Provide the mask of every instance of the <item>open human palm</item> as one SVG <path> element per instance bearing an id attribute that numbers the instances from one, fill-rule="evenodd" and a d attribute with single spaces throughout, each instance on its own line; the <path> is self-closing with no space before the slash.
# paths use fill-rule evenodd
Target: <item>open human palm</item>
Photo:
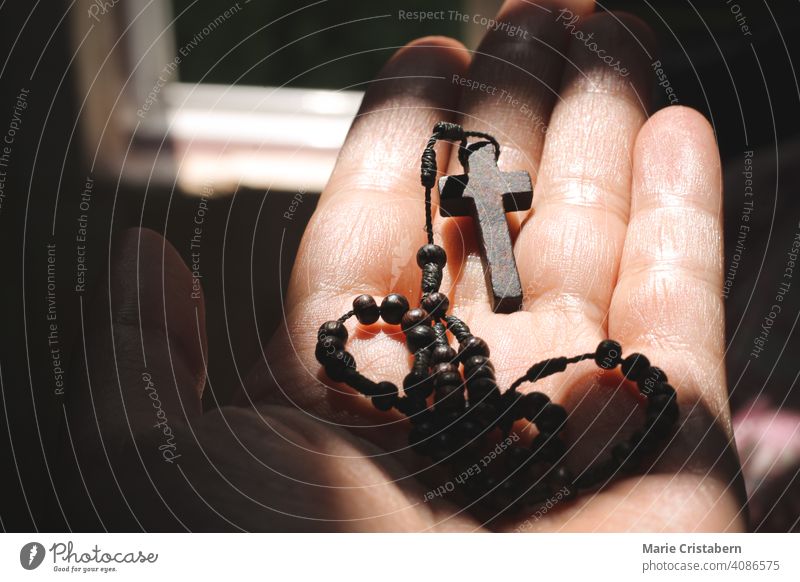
<path id="1" fill-rule="evenodd" d="M 506 2 L 496 19 L 527 31 L 525 37 L 494 29 L 473 53 L 446 37 L 423 38 L 399 50 L 371 84 L 303 239 L 285 301 L 283 322 L 233 404 L 202 415 L 198 402 L 206 364 L 202 308 L 188 301 L 192 276 L 163 238 L 145 230 L 129 231 L 118 241 L 110 295 L 115 328 L 89 334 L 87 366 L 97 365 L 93 384 L 127 385 L 140 385 L 145 354 L 148 375 L 176 388 L 159 396 L 179 458 L 164 463 L 163 431 L 152 431 L 152 402 L 140 393 L 125 394 L 99 424 L 145 472 L 147 478 L 122 466 L 130 487 L 153 485 L 134 504 L 144 528 L 361 531 L 492 530 L 515 531 L 738 530 L 744 527 L 742 492 L 732 440 L 725 379 L 720 166 L 713 130 L 699 113 L 673 106 L 648 117 L 652 41 L 644 24 L 625 14 L 592 15 L 592 2 L 565 2 Z M 625 353 L 642 352 L 666 372 L 677 391 L 681 414 L 675 430 L 645 472 L 620 475 L 606 487 L 532 515 L 534 510 L 494 518 L 452 495 L 426 496 L 450 478 L 408 448 L 408 423 L 399 414 L 379 412 L 347 386 L 329 381 L 314 357 L 318 325 L 349 310 L 355 295 L 400 293 L 417 303 L 420 274 L 413 257 L 425 241 L 422 187 L 419 182 L 419 156 L 434 124 L 442 119 L 493 134 L 501 144 L 500 168 L 529 171 L 534 183 L 533 210 L 508 215 L 524 297 L 523 310 L 507 315 L 492 312 L 471 218 L 436 218 L 433 233 L 449 255 L 442 286 L 456 315 L 489 344 L 501 390 L 541 359 L 590 352 L 606 337 L 620 341 Z M 645 417 L 638 393 L 615 372 L 602 372 L 586 361 L 535 385 L 568 410 L 566 462 L 576 473 L 609 454 L 610 447 L 641 427 Z M 350 350 L 366 377 L 402 384 L 410 359 L 398 326 L 362 326 L 349 322 Z M 77 422 L 99 395 L 85 388 L 69 407 Z M 454 151 L 437 145 L 440 169 L 461 173 Z M 91 430 L 77 441 L 98 455 L 101 448 Z M 113 344 L 114 358 L 93 357 Z M 622 63 L 612 67 L 603 54 Z"/>

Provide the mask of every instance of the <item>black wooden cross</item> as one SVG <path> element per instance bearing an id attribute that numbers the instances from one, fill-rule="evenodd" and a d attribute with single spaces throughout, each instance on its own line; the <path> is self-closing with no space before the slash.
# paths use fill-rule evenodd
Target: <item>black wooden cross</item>
<path id="1" fill-rule="evenodd" d="M 480 142 L 469 146 L 468 170 L 466 174 L 440 178 L 440 215 L 445 216 L 472 216 L 478 233 L 487 286 L 492 297 L 494 311 L 502 313 L 510 313 L 521 309 L 523 293 L 514 257 L 510 234 L 504 213 L 531 208 L 533 194 L 530 176 L 526 171 L 500 172 L 496 162 L 494 148 L 486 142 Z"/>

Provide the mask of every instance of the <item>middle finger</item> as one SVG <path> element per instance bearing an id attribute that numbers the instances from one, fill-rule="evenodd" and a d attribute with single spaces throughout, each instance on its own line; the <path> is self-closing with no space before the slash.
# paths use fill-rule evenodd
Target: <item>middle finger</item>
<path id="1" fill-rule="evenodd" d="M 534 2 L 523 0 L 508 0 L 501 8 L 476 52 L 470 67 L 463 80 L 452 79 L 462 87 L 459 104 L 460 122 L 466 129 L 487 132 L 497 137 L 503 149 L 498 163 L 502 170 L 527 170 L 535 183 L 547 126 L 562 74 L 564 52 L 568 36 L 556 19 L 561 9 L 580 16 L 592 11 L 594 2 L 587 0 L 547 0 Z M 475 260 L 478 252 L 470 219 L 447 218 L 440 221 L 442 235 L 456 281 L 454 301 L 463 308 L 470 305 L 491 310 L 480 260 Z M 525 212 L 507 214 L 513 237 Z M 463 173 L 454 148 L 448 172 L 453 175 Z"/>
<path id="2" fill-rule="evenodd" d="M 602 13 L 583 19 L 560 19 L 560 25 L 571 33 L 568 61 L 560 91 L 561 98 L 554 109 L 547 135 L 534 202 L 536 214 L 521 230 L 515 249 L 525 296 L 525 308 L 532 313 L 568 313 L 578 335 L 605 335 L 606 315 L 617 273 L 629 214 L 633 142 L 647 116 L 649 78 L 647 48 L 653 42 L 646 24 L 629 15 Z"/>

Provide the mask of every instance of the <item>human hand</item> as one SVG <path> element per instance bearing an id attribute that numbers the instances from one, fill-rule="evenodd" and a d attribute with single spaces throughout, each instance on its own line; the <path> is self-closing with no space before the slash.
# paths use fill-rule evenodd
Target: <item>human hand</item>
<path id="1" fill-rule="evenodd" d="M 125 415 L 143 419 L 119 435 L 121 443 L 135 435 L 136 450 L 125 444 L 127 482 L 147 487 L 141 471 L 128 468 L 143 453 L 147 479 L 165 500 L 137 495 L 141 515 L 153 516 L 150 529 L 180 527 L 174 516 L 191 529 L 462 530 L 735 530 L 743 528 L 743 494 L 737 478 L 724 371 L 724 313 L 722 299 L 721 184 L 718 153 L 711 128 L 697 112 L 675 106 L 647 118 L 651 36 L 642 23 L 626 15 L 590 15 L 591 2 L 546 3 L 548 9 L 508 1 L 496 19 L 527 31 L 528 39 L 509 36 L 504 28 L 490 33 L 473 56 L 452 39 L 424 38 L 398 51 L 370 88 L 303 239 L 285 303 L 285 321 L 250 376 L 237 406 L 200 415 L 198 393 L 204 370 L 202 310 L 181 299 L 190 276 L 175 253 L 151 232 L 136 232 L 122 246 L 123 266 L 138 257 L 139 269 L 118 271 L 120 294 L 145 265 L 154 288 L 139 287 L 138 316 L 116 326 L 123 372 L 107 374 L 105 383 L 142 386 L 142 348 L 149 354 L 147 370 L 165 392 L 163 408 L 171 419 L 180 461 L 163 462 L 163 434 L 150 431 L 151 403 L 131 393 L 131 415 L 109 414 L 109 430 L 118 430 Z M 527 169 L 534 180 L 534 210 L 509 217 L 525 299 L 524 310 L 507 316 L 492 313 L 470 219 L 438 219 L 434 234 L 449 256 L 442 289 L 449 294 L 454 313 L 490 345 L 500 387 L 506 387 L 533 363 L 548 357 L 588 352 L 607 336 L 620 341 L 626 353 L 642 352 L 665 371 L 678 392 L 681 414 L 676 433 L 647 474 L 620 477 L 603 490 L 561 504 L 535 519 L 523 514 L 489 522 L 444 500 L 423 503 L 424 495 L 443 478 L 407 449 L 408 425 L 398 416 L 380 412 L 345 386 L 329 383 L 314 357 L 317 328 L 348 310 L 354 296 L 366 292 L 378 298 L 395 291 L 417 300 L 420 276 L 413 257 L 425 240 L 418 157 L 435 121 L 447 120 L 494 134 L 502 144 L 501 169 Z M 643 424 L 643 413 L 633 390 L 615 373 L 601 373 L 589 362 L 535 385 L 570 411 L 566 436 L 571 448 L 566 462 L 578 471 Z M 365 376 L 400 384 L 409 364 L 400 330 L 376 325 L 351 331 L 349 347 Z M 88 354 L 109 348 L 101 330 L 90 342 Z M 627 74 L 601 60 L 598 49 L 620 61 Z M 573 31 L 592 33 L 596 51 Z M 461 78 L 487 86 L 470 90 L 459 84 Z M 448 173 L 461 173 L 452 151 Z M 438 146 L 438 160 L 448 160 L 447 147 Z M 135 321 L 146 321 L 141 342 Z M 159 273 L 170 273 L 160 289 Z"/>

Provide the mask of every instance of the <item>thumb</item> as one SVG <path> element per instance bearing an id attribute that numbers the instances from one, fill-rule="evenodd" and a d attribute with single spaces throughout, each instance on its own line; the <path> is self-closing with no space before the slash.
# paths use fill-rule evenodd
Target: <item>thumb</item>
<path id="1" fill-rule="evenodd" d="M 193 289 L 191 274 L 174 248 L 157 232 L 139 228 L 122 231 L 113 239 L 107 278 L 99 284 L 94 301 L 82 304 L 82 346 L 68 387 L 65 415 L 67 433 L 75 451 L 74 459 L 81 478 L 89 483 L 85 488 L 90 500 L 124 497 L 116 476 L 125 466 L 141 464 L 142 457 L 174 454 L 174 431 L 201 415 L 200 397 L 205 381 L 206 335 L 203 297 Z M 138 450 L 135 445 L 138 436 L 154 436 L 165 445 L 155 450 Z M 131 458 L 122 453 L 123 449 L 137 453 Z M 125 447 L 132 440 L 135 447 Z"/>

